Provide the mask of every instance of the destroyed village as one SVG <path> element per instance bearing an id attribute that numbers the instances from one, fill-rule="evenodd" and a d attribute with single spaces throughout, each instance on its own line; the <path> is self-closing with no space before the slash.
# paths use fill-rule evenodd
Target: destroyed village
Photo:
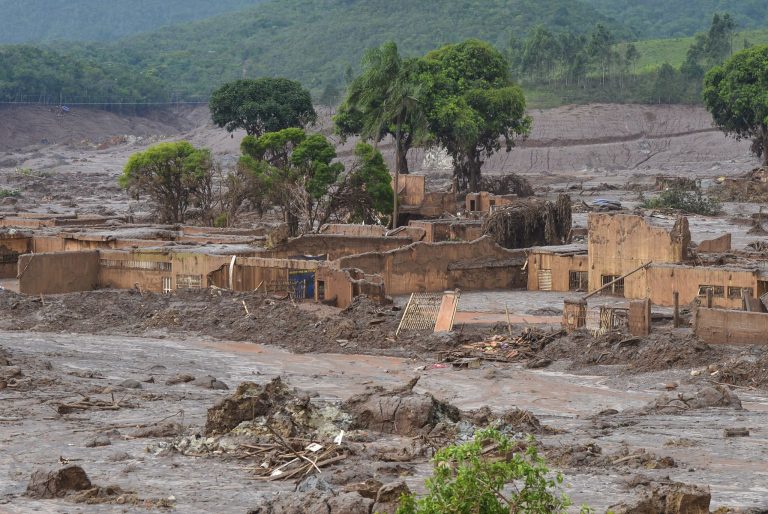
<path id="1" fill-rule="evenodd" d="M 0 514 L 176 513 L 181 514 L 768 514 L 768 0 L 216 0 L 0 0 Z"/>

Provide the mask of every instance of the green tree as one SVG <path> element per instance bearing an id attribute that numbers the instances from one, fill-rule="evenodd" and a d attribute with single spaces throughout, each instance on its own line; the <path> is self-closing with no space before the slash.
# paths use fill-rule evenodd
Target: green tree
<path id="1" fill-rule="evenodd" d="M 390 174 L 381 153 L 370 145 L 362 142 L 355 147 L 355 160 L 345 180 L 345 187 L 342 187 L 337 195 L 337 206 L 348 211 L 352 222 L 372 224 L 381 222 L 382 218 L 392 215 L 394 193 Z"/>
<path id="2" fill-rule="evenodd" d="M 395 161 L 396 173 L 408 173 L 407 153 L 413 145 L 422 143 L 426 135 L 425 125 L 419 97 L 420 91 L 415 75 L 415 60 L 402 60 L 395 43 L 388 42 L 377 48 L 369 49 L 363 56 L 361 73 L 352 80 L 343 103 L 334 119 L 337 133 L 345 138 L 351 135 L 359 135 L 364 139 L 373 141 L 375 146 L 388 135 L 394 138 L 396 156 Z"/>
<path id="3" fill-rule="evenodd" d="M 434 141 L 445 148 L 453 160 L 455 178 L 461 188 L 477 191 L 484 156 L 489 156 L 501 149 L 501 138 L 505 140 L 507 152 L 514 146 L 514 136 L 529 134 L 532 119 L 525 114 L 525 99 L 521 88 L 510 79 L 508 64 L 503 55 L 487 43 L 476 40 L 468 40 L 461 43 L 448 45 L 429 53 L 421 59 L 419 78 L 422 86 L 425 115 Z"/>
<path id="4" fill-rule="evenodd" d="M 721 130 L 739 140 L 744 139 L 752 139 L 752 150 L 755 155 L 762 158 L 763 165 L 768 165 L 768 45 L 749 48 L 736 53 L 722 65 L 712 68 L 704 78 L 703 100 L 706 107 L 712 115 L 715 123 Z"/>
<path id="5" fill-rule="evenodd" d="M 596 63 L 601 71 L 601 84 L 605 84 L 607 74 L 611 63 L 615 56 L 613 46 L 615 43 L 615 39 L 612 33 L 608 28 L 601 24 L 597 24 L 590 37 L 587 49 L 589 55 Z"/>
<path id="6" fill-rule="evenodd" d="M 331 193 L 331 187 L 344 169 L 343 164 L 334 161 L 336 154 L 334 146 L 321 134 L 307 135 L 302 129 L 290 128 L 279 131 L 266 133 L 259 137 L 247 135 L 241 143 L 242 158 L 240 164 L 256 175 L 260 184 L 267 189 L 272 200 L 281 206 L 291 235 L 298 235 L 299 225 L 303 220 L 303 230 L 307 232 L 314 229 L 315 225 L 324 221 L 320 215 L 324 210 L 321 200 Z"/>
<path id="7" fill-rule="evenodd" d="M 197 204 L 202 210 L 209 210 L 213 163 L 210 151 L 206 149 L 197 149 L 184 140 L 180 142 L 161 143 L 150 147 L 146 150 L 132 155 L 125 166 L 122 174 L 118 179 L 119 185 L 138 198 L 140 194 L 147 194 L 155 204 L 162 221 L 176 223 L 183 223 L 188 209 L 192 204 Z"/>
<path id="8" fill-rule="evenodd" d="M 664 63 L 657 71 L 656 79 L 654 83 L 652 95 L 655 102 L 662 103 L 673 103 L 679 98 L 680 92 L 678 77 L 678 71 L 668 63 Z"/>
<path id="9" fill-rule="evenodd" d="M 229 132 L 239 129 L 244 129 L 248 135 L 259 136 L 267 132 L 273 132 L 292 127 L 302 128 L 316 121 L 317 116 L 312 104 L 311 94 L 296 81 L 283 78 L 260 78 L 239 80 L 225 84 L 212 93 L 209 104 L 213 121 L 217 126 L 226 128 Z"/>
<path id="10" fill-rule="evenodd" d="M 434 457 L 434 475 L 426 481 L 427 494 L 419 500 L 409 494 L 402 498 L 396 514 L 429 514 L 462 513 L 505 514 L 513 513 L 540 514 L 564 513 L 572 502 L 558 490 L 564 479 L 559 473 L 552 476 L 532 443 L 522 450 L 517 449 L 515 442 L 496 430 L 484 430 L 475 434 L 473 441 L 439 450 Z M 498 445 L 494 451 L 485 451 L 492 445 Z M 581 512 L 590 512 L 585 507 Z"/>

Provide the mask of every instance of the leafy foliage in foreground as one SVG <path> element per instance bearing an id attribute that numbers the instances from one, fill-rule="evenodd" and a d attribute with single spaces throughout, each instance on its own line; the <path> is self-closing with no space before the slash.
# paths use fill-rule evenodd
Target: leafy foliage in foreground
<path id="1" fill-rule="evenodd" d="M 449 446 L 438 451 L 434 458 L 434 475 L 426 481 L 427 494 L 421 498 L 410 495 L 403 496 L 397 514 L 441 514 L 450 512 L 461 513 L 507 514 L 511 512 L 531 514 L 565 513 L 571 502 L 560 490 L 563 480 L 562 474 L 551 474 L 532 442 L 522 449 L 513 441 L 498 431 L 490 429 L 476 433 L 474 440 L 463 444 Z M 486 451 L 492 444 L 498 446 L 492 451 Z M 587 508 L 581 512 L 590 512 Z"/>

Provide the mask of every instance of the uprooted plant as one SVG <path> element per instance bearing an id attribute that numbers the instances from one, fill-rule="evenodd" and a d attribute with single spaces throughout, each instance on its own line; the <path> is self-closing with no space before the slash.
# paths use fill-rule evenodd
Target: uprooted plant
<path id="1" fill-rule="evenodd" d="M 477 432 L 473 440 L 462 444 L 448 446 L 438 451 L 434 458 L 434 475 L 426 481 L 427 495 L 418 499 L 413 495 L 403 495 L 397 514 L 436 514 L 448 512 L 480 512 L 490 514 L 526 513 L 537 514 L 566 512 L 572 501 L 561 491 L 563 476 L 559 473 L 551 473 L 538 453 L 533 440 L 515 441 L 493 428 Z M 592 512 L 588 507 L 582 507 L 581 513 Z"/>

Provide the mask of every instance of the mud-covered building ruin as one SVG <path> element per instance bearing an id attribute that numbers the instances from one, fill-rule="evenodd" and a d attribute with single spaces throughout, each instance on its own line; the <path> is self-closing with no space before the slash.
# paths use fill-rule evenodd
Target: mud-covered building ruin
<path id="1" fill-rule="evenodd" d="M 768 261 L 757 255 L 731 249 L 729 235 L 692 244 L 688 218 L 658 218 L 629 214 L 590 213 L 587 218 L 587 244 L 575 243 L 507 250 L 481 231 L 483 221 L 469 218 L 444 218 L 416 220 L 391 232 L 379 226 L 329 225 L 314 233 L 272 244 L 275 227 L 266 226 L 248 230 L 172 226 L 166 227 L 119 224 L 110 219 L 47 217 L 2 218 L 0 240 L 0 278 L 4 286 L 28 294 L 50 294 L 106 288 L 132 288 L 155 292 L 214 287 L 244 291 L 260 290 L 346 307 L 360 294 L 385 302 L 389 296 L 449 290 L 522 290 L 605 294 L 629 300 L 648 299 L 652 305 L 663 307 L 702 305 L 697 316 L 698 327 L 709 327 L 705 338 L 752 337 L 715 326 L 747 325 L 761 324 L 768 315 L 761 299 L 768 298 Z M 752 315 L 747 323 L 741 320 L 745 312 Z"/>

